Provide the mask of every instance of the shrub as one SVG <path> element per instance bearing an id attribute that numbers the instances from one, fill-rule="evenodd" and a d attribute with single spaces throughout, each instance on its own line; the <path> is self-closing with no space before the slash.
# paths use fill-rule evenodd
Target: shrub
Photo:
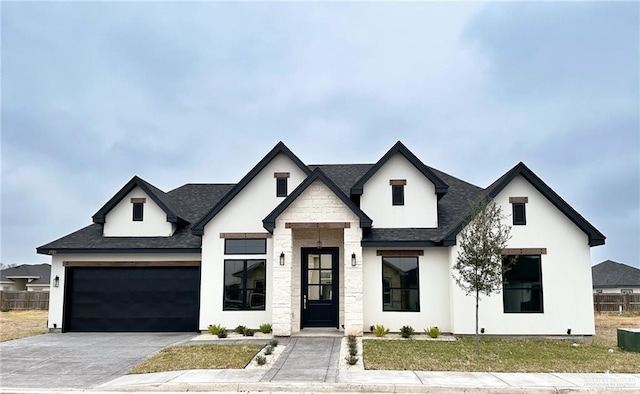
<path id="1" fill-rule="evenodd" d="M 244 334 L 244 332 L 246 329 L 246 327 L 242 325 L 238 325 L 234 330 L 234 332 L 240 334 Z"/>
<path id="2" fill-rule="evenodd" d="M 245 328 L 244 332 L 243 330 L 243 335 L 246 336 L 254 336 L 255 332 L 255 330 L 251 329 Z"/>
<path id="3" fill-rule="evenodd" d="M 267 345 L 264 350 L 264 354 L 267 355 L 271 355 L 273 352 L 273 347 L 272 347 L 268 345 Z"/>
<path id="4" fill-rule="evenodd" d="M 219 328 L 217 336 L 220 338 L 227 338 L 228 334 L 227 329 L 225 327 L 221 327 Z"/>
<path id="5" fill-rule="evenodd" d="M 427 335 L 432 338 L 437 338 L 440 334 L 441 333 L 438 327 L 436 326 L 424 330 Z"/>
<path id="6" fill-rule="evenodd" d="M 346 357 L 345 359 L 349 365 L 355 365 L 358 361 L 359 359 L 357 357 L 353 356 L 349 355 L 351 356 Z"/>
<path id="7" fill-rule="evenodd" d="M 269 342 L 269 346 L 270 346 L 274 348 L 278 346 L 278 340 L 277 340 L 274 339 Z"/>
<path id="8" fill-rule="evenodd" d="M 263 323 L 265 324 L 261 324 L 259 328 L 260 332 L 267 334 L 271 332 L 272 330 L 272 325 L 269 323 Z"/>
<path id="9" fill-rule="evenodd" d="M 409 338 L 413 335 L 415 331 L 414 330 L 411 326 L 403 326 L 400 331 L 402 338 Z"/>
<path id="10" fill-rule="evenodd" d="M 256 357 L 256 363 L 261 366 L 266 364 L 266 357 L 260 355 Z"/>
<path id="11" fill-rule="evenodd" d="M 3 302 L 1 306 L 0 307 L 0 312 L 9 312 L 11 309 L 8 302 Z"/>
<path id="12" fill-rule="evenodd" d="M 218 324 L 216 325 L 209 325 L 208 328 L 208 332 L 213 335 L 218 335 L 219 332 L 221 328 L 225 328 Z"/>
<path id="13" fill-rule="evenodd" d="M 349 352 L 350 355 L 352 356 L 356 356 L 358 354 L 357 349 L 356 347 L 350 347 Z"/>
<path id="14" fill-rule="evenodd" d="M 383 337 L 387 334 L 388 334 L 390 330 L 389 329 L 384 327 L 384 325 L 375 325 L 373 331 L 374 335 L 377 337 Z"/>

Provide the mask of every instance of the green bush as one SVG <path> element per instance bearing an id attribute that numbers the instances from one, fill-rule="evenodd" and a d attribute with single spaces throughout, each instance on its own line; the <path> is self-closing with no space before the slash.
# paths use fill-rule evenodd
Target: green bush
<path id="1" fill-rule="evenodd" d="M 274 339 L 269 342 L 269 346 L 270 346 L 274 348 L 278 346 L 278 340 L 277 340 Z"/>
<path id="2" fill-rule="evenodd" d="M 357 357 L 353 356 L 349 355 L 351 356 L 346 357 L 345 359 L 349 365 L 355 365 L 358 361 L 359 359 Z"/>
<path id="3" fill-rule="evenodd" d="M 209 325 L 208 328 L 208 332 L 213 335 L 218 335 L 220 329 L 224 328 L 224 327 L 218 324 L 214 325 Z"/>
<path id="4" fill-rule="evenodd" d="M 409 338 L 415 333 L 414 329 L 410 326 L 403 326 L 400 331 L 402 338 Z"/>
<path id="5" fill-rule="evenodd" d="M 3 302 L 1 306 L 0 307 L 0 312 L 9 312 L 11 309 L 8 302 Z"/>
<path id="6" fill-rule="evenodd" d="M 260 332 L 264 333 L 265 334 L 271 333 L 272 329 L 272 325 L 269 323 L 263 323 L 265 324 L 261 324 L 259 328 Z"/>
<path id="7" fill-rule="evenodd" d="M 377 337 L 383 337 L 387 334 L 388 334 L 390 330 L 383 325 L 375 325 L 373 331 L 374 335 Z"/>
<path id="8" fill-rule="evenodd" d="M 243 332 L 243 335 L 246 336 L 250 336 L 250 337 L 254 336 L 255 332 L 255 330 L 247 328 L 245 328 Z"/>
<path id="9" fill-rule="evenodd" d="M 266 364 L 266 357 L 260 355 L 256 357 L 256 363 L 261 366 Z"/>
<path id="10" fill-rule="evenodd" d="M 246 327 L 242 325 L 238 325 L 234 330 L 234 332 L 240 334 L 244 334 L 244 332 L 247 328 Z"/>
<path id="11" fill-rule="evenodd" d="M 273 347 L 272 347 L 268 345 L 265 347 L 264 354 L 267 355 L 271 355 L 273 352 Z"/>
<path id="12" fill-rule="evenodd" d="M 218 331 L 217 337 L 218 336 L 220 338 L 227 338 L 228 334 L 227 329 L 225 327 L 221 327 Z"/>
<path id="13" fill-rule="evenodd" d="M 434 326 L 424 330 L 425 334 L 432 338 L 438 338 L 441 332 L 437 326 Z"/>

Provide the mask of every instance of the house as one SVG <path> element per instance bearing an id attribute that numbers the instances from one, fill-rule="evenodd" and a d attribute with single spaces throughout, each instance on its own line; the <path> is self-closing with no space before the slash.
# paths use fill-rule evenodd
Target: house
<path id="1" fill-rule="evenodd" d="M 626 294 L 640 294 L 640 269 L 624 264 L 609 260 L 606 260 L 592 267 L 593 289 L 593 293 Z"/>
<path id="2" fill-rule="evenodd" d="M 44 263 L 35 265 L 25 264 L 0 270 L 0 289 L 3 291 L 50 291 L 50 280 L 51 264 Z"/>
<path id="3" fill-rule="evenodd" d="M 488 335 L 564 335 L 570 327 L 574 334 L 590 335 L 594 333 L 590 262 L 590 247 L 604 244 L 605 237 L 521 162 L 484 189 L 428 166 L 399 141 L 374 164 L 338 164 L 306 165 L 280 141 L 236 184 L 187 184 L 165 193 L 136 175 L 93 215 L 93 224 L 36 249 L 38 253 L 52 255 L 52 274 L 60 278 L 60 286 L 50 296 L 49 329 L 67 331 L 199 331 L 211 324 L 256 326 L 271 322 L 275 335 L 288 336 L 310 327 L 328 327 L 358 336 L 377 323 L 396 331 L 406 324 L 418 329 L 437 325 L 442 331 L 465 335 L 475 332 L 474 298 L 466 296 L 451 278 L 460 236 L 471 200 L 488 195 L 502 207 L 514 229 L 504 258 L 516 261 L 505 278 L 504 292 L 481 300 L 480 325 Z"/>

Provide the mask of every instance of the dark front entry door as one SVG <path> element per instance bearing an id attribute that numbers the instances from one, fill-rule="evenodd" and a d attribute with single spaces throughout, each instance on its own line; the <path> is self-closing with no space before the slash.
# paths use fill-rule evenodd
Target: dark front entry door
<path id="1" fill-rule="evenodd" d="M 338 327 L 338 282 L 339 252 L 338 248 L 302 248 L 302 327 Z"/>

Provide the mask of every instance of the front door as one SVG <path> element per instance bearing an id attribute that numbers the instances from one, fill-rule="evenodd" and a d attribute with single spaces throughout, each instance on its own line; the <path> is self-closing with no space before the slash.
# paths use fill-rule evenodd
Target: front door
<path id="1" fill-rule="evenodd" d="M 302 248 L 302 327 L 338 327 L 338 296 L 339 248 Z"/>

